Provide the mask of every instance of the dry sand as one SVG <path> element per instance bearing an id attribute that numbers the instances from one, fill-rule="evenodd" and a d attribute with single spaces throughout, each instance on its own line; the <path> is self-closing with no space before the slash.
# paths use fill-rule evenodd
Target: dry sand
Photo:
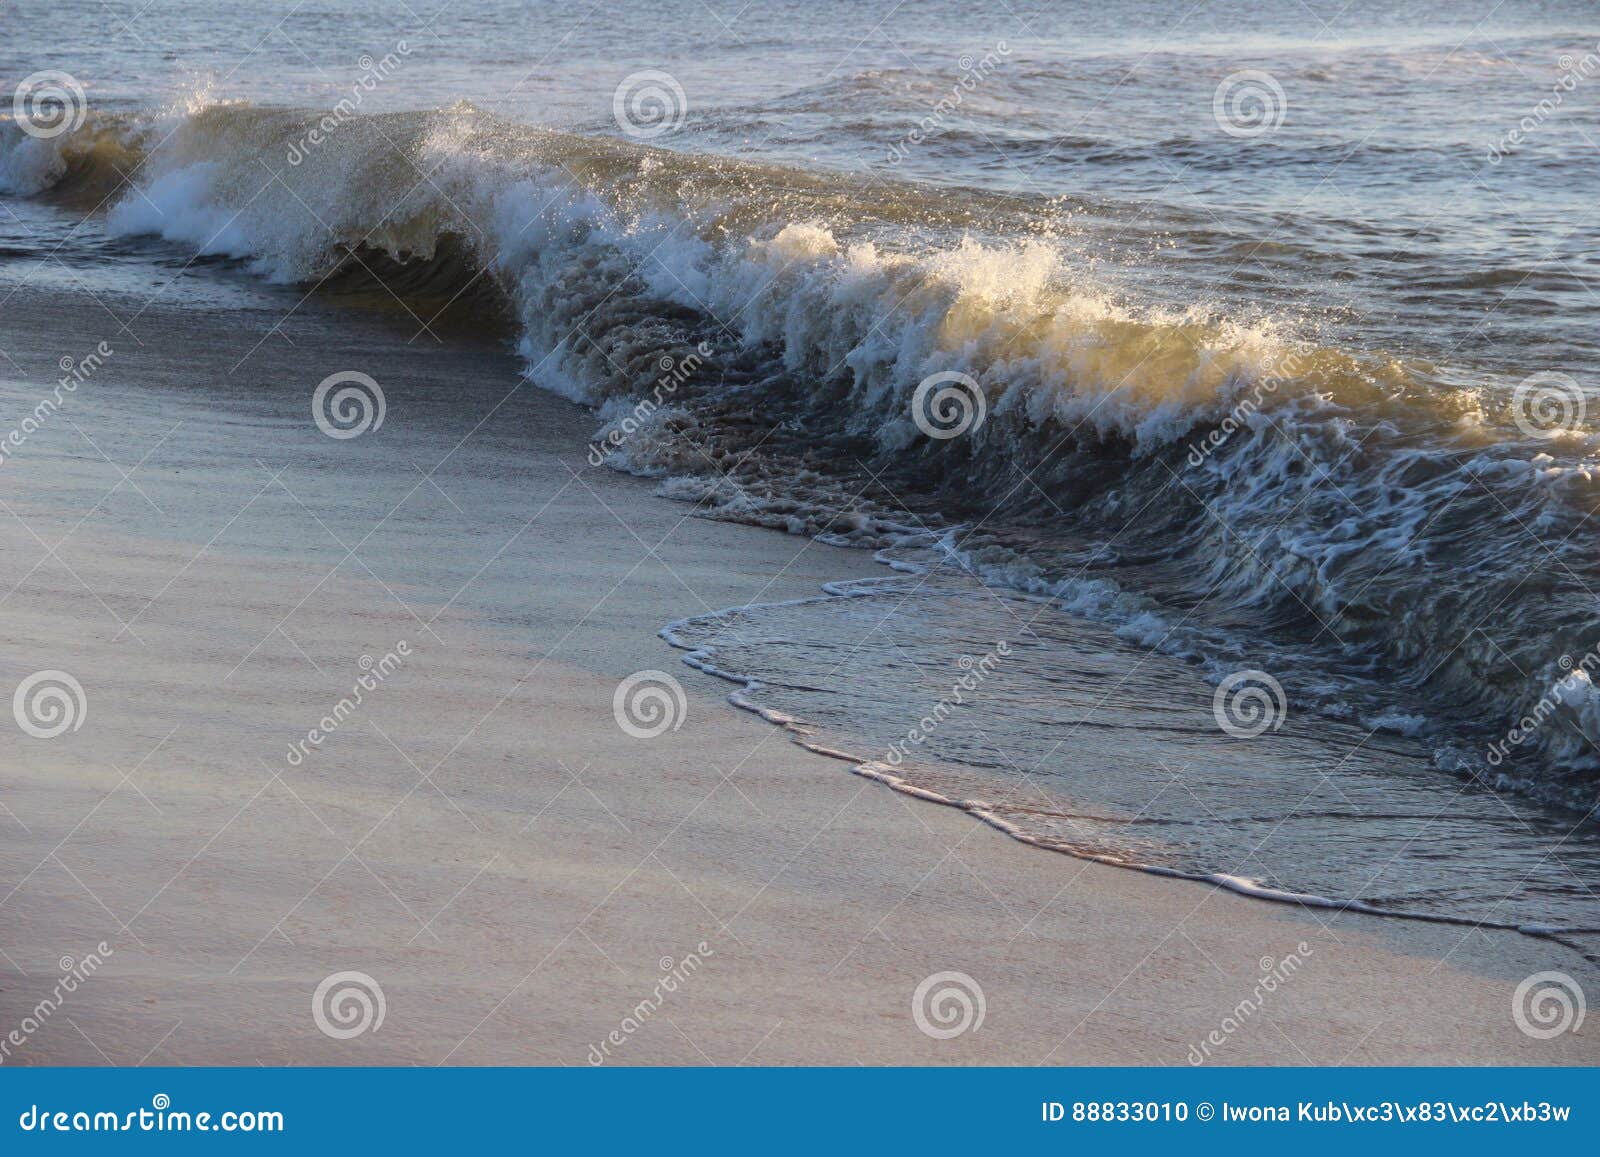
<path id="1" fill-rule="evenodd" d="M 690 669 L 655 633 L 668 620 L 722 606 L 807 596 L 828 579 L 881 573 L 867 554 L 701 518 L 638 481 L 584 463 L 588 414 L 524 384 L 514 358 L 489 345 L 441 344 L 392 318 L 304 307 L 270 336 L 284 310 L 214 314 L 19 293 L 3 318 L 5 426 L 31 411 L 63 356 L 80 357 L 104 337 L 116 353 L 0 470 L 0 691 L 45 668 L 70 672 L 86 690 L 82 726 L 51 740 L 26 737 L 7 717 L 0 775 L 0 1035 L 24 1023 L 56 984 L 61 958 L 111 948 L 103 966 L 11 1048 L 6 1064 L 583 1064 L 614 1029 L 610 1063 L 1180 1064 L 1253 995 L 1263 960 L 1303 952 L 1303 965 L 1213 1050 L 1216 1063 L 1594 1063 L 1593 1029 L 1539 1042 L 1515 1027 L 1511 994 L 1527 974 L 1558 967 L 1594 989 L 1588 964 L 1556 944 L 1511 934 L 1304 911 L 1027 848 L 964 814 L 905 798 L 799 746 L 724 700 L 729 687 Z M 326 373 L 355 367 L 382 382 L 389 404 L 383 428 L 347 442 L 327 438 L 310 422 L 309 393 Z M 611 710 L 619 679 L 649 668 L 669 670 L 688 692 L 682 728 L 645 741 L 622 733 Z M 970 975 L 985 999 L 982 1027 L 945 1041 L 920 1032 L 911 1010 L 918 982 L 945 970 Z M 382 1026 L 346 1040 L 324 1035 L 312 1017 L 313 990 L 341 970 L 369 974 L 384 993 Z M 285 752 L 351 691 L 363 655 L 380 658 L 404 640 L 411 653 L 309 759 L 292 766 Z M 653 1008 L 659 976 L 695 952 L 699 967 Z"/>

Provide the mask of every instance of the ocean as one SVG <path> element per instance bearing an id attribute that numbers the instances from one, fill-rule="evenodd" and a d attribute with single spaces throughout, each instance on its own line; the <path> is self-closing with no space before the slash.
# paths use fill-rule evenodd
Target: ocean
<path id="1" fill-rule="evenodd" d="M 42 287 L 223 312 L 269 296 L 397 315 L 419 346 L 487 336 L 517 348 L 529 383 L 594 408 L 595 433 L 572 463 L 640 474 L 699 513 L 877 552 L 885 578 L 835 587 L 810 602 L 743 606 L 662 626 L 694 664 L 737 683 L 735 701 L 901 790 L 964 807 L 1022 839 L 1074 855 L 1221 882 L 1244 892 L 1584 939 L 1600 931 L 1600 836 L 1591 817 L 1600 775 L 1600 551 L 1596 550 L 1600 288 L 1600 22 L 1584 3 L 1183 5 L 664 2 L 615 12 L 585 3 L 205 4 L 20 0 L 9 8 L 0 71 L 15 99 L 0 132 L 0 295 Z M 356 392 L 329 421 L 382 419 Z"/>

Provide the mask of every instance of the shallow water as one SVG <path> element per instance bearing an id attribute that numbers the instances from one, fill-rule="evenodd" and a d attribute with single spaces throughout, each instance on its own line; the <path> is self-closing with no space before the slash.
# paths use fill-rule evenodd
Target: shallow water
<path id="1" fill-rule="evenodd" d="M 247 275 L 402 313 L 440 341 L 460 322 L 512 335 L 535 383 L 600 409 L 593 462 L 652 475 L 706 513 L 872 547 L 942 583 L 990 589 L 907 597 L 830 686 L 772 700 L 866 760 L 927 708 L 920 678 L 976 645 L 969 608 L 1043 607 L 983 713 L 1014 767 L 956 728 L 897 763 L 964 799 L 1001 797 L 1043 762 L 1065 803 L 1007 813 L 1007 823 L 1038 841 L 1199 874 L 1242 875 L 1275 890 L 1497 923 L 1594 927 L 1590 834 L 1600 728 L 1594 397 L 1600 266 L 1593 187 L 1600 108 L 1600 26 L 1580 3 L 1306 6 L 1239 17 L 1132 3 L 974 12 L 970 5 L 657 5 L 618 21 L 576 4 L 451 6 L 430 17 L 350 3 L 190 6 L 158 0 L 134 12 L 91 3 L 19 4 L 0 71 L 8 78 L 59 68 L 87 94 L 82 126 L 44 139 L 0 123 L 0 292 L 42 287 L 237 309 Z M 879 596 L 777 611 L 787 643 L 739 650 L 729 668 L 783 689 L 857 627 L 836 620 Z M 1199 689 L 1259 672 L 1277 728 L 1251 741 L 1227 736 Z M 1086 778 L 1078 758 L 1121 731 L 1155 736 L 1188 777 L 1128 769 Z M 1091 692 L 1112 670 L 1189 663 L 1187 685 L 1096 704 Z M 1367 880 L 1365 850 L 1406 848 Z M 928 381 L 957 389 L 930 415 Z M 105 35 L 61 38 L 62 22 Z"/>
<path id="2" fill-rule="evenodd" d="M 986 589 L 950 567 L 927 574 L 845 584 L 815 601 L 732 609 L 675 623 L 665 633 L 698 666 L 741 685 L 734 701 L 790 728 L 800 742 L 849 760 L 863 773 L 964 808 L 1025 841 L 1118 865 L 1175 871 L 1253 894 L 1497 927 L 1589 933 L 1576 939 L 1600 945 L 1599 908 L 1587 884 L 1600 869 L 1600 837 L 1535 804 L 1438 773 L 1424 744 L 1389 731 L 1300 715 L 1229 734 L 1218 726 L 1212 688 L 1187 666 L 1129 644 L 1102 626 L 1058 613 L 1049 603 Z M 1236 703 L 1233 723 L 1248 724 L 1247 704 Z"/>

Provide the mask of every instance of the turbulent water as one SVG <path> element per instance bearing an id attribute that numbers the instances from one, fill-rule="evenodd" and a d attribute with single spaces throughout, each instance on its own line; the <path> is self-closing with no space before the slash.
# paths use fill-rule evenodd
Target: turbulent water
<path id="1" fill-rule="evenodd" d="M 902 785 L 968 804 L 1021 837 L 1064 850 L 1401 911 L 1519 926 L 1600 927 L 1593 824 L 1600 714 L 1595 396 L 1600 26 L 1580 4 L 1407 11 L 1323 4 L 1242 27 L 1126 3 L 1089 15 L 1045 4 L 975 22 L 968 5 L 903 12 L 835 2 L 747 11 L 665 5 L 624 31 L 557 4 L 535 17 L 510 4 L 388 26 L 343 3 L 289 13 L 276 31 L 226 4 L 184 33 L 193 58 L 168 60 L 148 47 L 183 11 L 159 1 L 124 44 L 68 52 L 34 18 L 9 48 L 11 71 L 66 70 L 84 85 L 88 111 L 74 131 L 43 137 L 0 123 L 7 286 L 65 271 L 100 286 L 170 252 L 232 260 L 270 280 L 391 303 L 428 327 L 503 325 L 535 382 L 599 410 L 591 462 L 647 474 L 709 513 L 877 549 L 903 576 L 796 608 L 743 609 L 672 629 L 702 664 L 748 685 L 741 699 Z M 1094 727 L 1169 746 L 1170 766 L 1121 769 Z M 983 692 L 929 715 L 999 642 Z M 1265 710 L 1265 733 L 1243 738 L 1223 717 Z M 327 57 L 328 43 L 363 47 L 361 60 Z"/>

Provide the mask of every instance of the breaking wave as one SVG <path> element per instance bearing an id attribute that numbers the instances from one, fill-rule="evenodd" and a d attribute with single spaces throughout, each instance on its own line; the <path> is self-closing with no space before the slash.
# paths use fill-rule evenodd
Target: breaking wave
<path id="1" fill-rule="evenodd" d="M 74 134 L 41 141 L 0 123 L 0 190 L 103 207 L 111 234 L 160 237 L 284 282 L 335 285 L 368 276 L 402 288 L 427 324 L 451 308 L 508 320 L 533 382 L 599 409 L 595 460 L 662 478 L 664 492 L 704 502 L 713 514 L 883 549 L 909 566 L 952 565 L 1115 625 L 1122 637 L 1194 660 L 1218 678 L 1245 665 L 1272 671 L 1298 705 L 1427 739 L 1444 770 L 1586 809 L 1592 804 L 1600 701 L 1590 681 L 1600 629 L 1592 590 L 1600 574 L 1588 513 L 1600 500 L 1582 387 L 1545 383 L 1536 395 L 1487 371 L 1391 356 L 1243 306 L 1134 296 L 1081 252 L 1070 211 L 1043 199 L 879 181 L 678 153 L 507 122 L 470 106 L 352 118 L 321 134 L 313 112 L 227 104 L 144 116 L 93 116 Z M 957 437 L 929 431 L 918 388 L 933 376 L 968 385 L 969 420 Z"/>

